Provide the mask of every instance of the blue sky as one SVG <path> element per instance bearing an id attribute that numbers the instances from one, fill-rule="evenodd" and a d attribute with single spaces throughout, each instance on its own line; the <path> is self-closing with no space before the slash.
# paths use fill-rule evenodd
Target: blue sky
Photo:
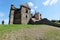
<path id="1" fill-rule="evenodd" d="M 5 22 L 5 24 L 7 24 L 9 20 L 9 16 L 10 8 L 11 4 L 14 4 L 18 9 L 22 3 L 23 4 L 28 3 L 31 9 L 31 13 L 34 14 L 35 10 L 38 12 L 40 12 L 42 14 L 42 18 L 54 19 L 59 20 L 60 18 L 60 0 L 0 0 L 0 23 L 1 25 L 1 21 L 4 20 Z"/>

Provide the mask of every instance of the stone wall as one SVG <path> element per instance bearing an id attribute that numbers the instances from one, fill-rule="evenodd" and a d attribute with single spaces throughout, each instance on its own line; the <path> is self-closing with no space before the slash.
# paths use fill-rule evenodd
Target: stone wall
<path id="1" fill-rule="evenodd" d="M 60 24 L 57 24 L 48 20 L 48 19 L 45 18 L 39 21 L 34 22 L 34 21 L 30 19 L 29 23 L 27 24 L 33 24 L 37 25 L 44 24 L 53 26 L 58 27 L 60 27 Z"/>

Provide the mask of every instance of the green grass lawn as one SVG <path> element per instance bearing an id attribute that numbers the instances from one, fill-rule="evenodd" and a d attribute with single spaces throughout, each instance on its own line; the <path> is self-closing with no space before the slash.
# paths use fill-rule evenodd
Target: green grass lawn
<path id="1" fill-rule="evenodd" d="M 3 34 L 4 33 L 13 31 L 25 28 L 31 28 L 33 26 L 31 25 L 20 25 L 14 24 L 16 25 L 0 25 L 0 34 Z"/>
<path id="2" fill-rule="evenodd" d="M 21 34 L 18 35 L 19 32 L 22 33 L 22 34 L 25 35 L 25 36 L 23 36 L 22 40 L 23 40 L 24 37 L 26 37 L 26 35 L 25 34 L 27 34 L 30 35 L 32 38 L 29 37 L 28 35 L 27 38 L 25 38 L 25 40 L 30 40 L 31 39 L 31 40 L 40 40 L 41 38 L 42 40 L 60 40 L 60 28 L 54 27 L 54 26 L 49 26 L 49 25 L 17 25 L 17 24 L 14 24 L 14 25 L 0 25 L 0 40 L 6 39 L 5 40 L 12 40 L 12 39 L 10 39 L 7 37 L 7 39 L 5 38 L 6 36 L 5 34 L 11 34 L 9 37 L 11 37 L 12 36 L 12 34 L 18 35 L 19 37 L 18 36 L 16 40 L 18 39 L 18 40 L 20 40 L 19 38 L 21 38 L 19 35 Z M 23 28 L 23 33 L 21 32 Z M 36 37 L 36 35 L 39 35 L 39 36 Z M 38 34 L 43 33 L 41 35 Z M 33 37 L 36 37 L 36 39 L 34 38 Z M 16 31 L 16 33 L 13 32 Z M 32 34 L 33 34 L 33 37 L 32 37 Z M 32 33 L 31 35 L 30 33 Z M 5 36 L 5 37 L 2 37 Z M 31 31 L 29 32 L 29 31 Z M 42 36 L 40 37 L 40 36 Z M 13 39 L 14 40 L 14 38 Z M 19 30 L 19 31 L 18 30 Z M 21 30 L 21 31 L 20 30 Z M 26 31 L 27 30 L 27 31 Z M 26 32 L 25 32 L 26 31 Z M 38 32 L 39 31 L 39 32 Z M 12 33 L 12 34 L 11 34 Z M 24 33 L 24 34 L 23 34 Z M 38 37 L 38 38 L 37 38 Z"/>

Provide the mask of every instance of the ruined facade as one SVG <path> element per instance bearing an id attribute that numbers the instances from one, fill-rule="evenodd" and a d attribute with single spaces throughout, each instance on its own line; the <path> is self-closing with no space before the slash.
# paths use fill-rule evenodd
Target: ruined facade
<path id="1" fill-rule="evenodd" d="M 21 8 L 17 8 L 13 5 L 11 5 L 9 17 L 9 24 L 28 24 L 31 18 L 32 21 L 33 19 L 33 22 L 40 21 L 41 19 L 42 18 L 40 13 L 39 12 L 35 12 L 35 15 L 33 17 L 31 14 L 31 9 L 28 4 L 24 4 L 19 7 Z"/>

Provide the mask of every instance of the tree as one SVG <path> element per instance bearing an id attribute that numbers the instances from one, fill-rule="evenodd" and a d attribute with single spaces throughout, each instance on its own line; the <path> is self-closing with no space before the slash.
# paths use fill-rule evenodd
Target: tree
<path id="1" fill-rule="evenodd" d="M 3 19 L 2 24 L 4 24 L 4 20 Z"/>
<path id="2" fill-rule="evenodd" d="M 60 20 L 59 21 L 60 23 Z"/>
<path id="3" fill-rule="evenodd" d="M 51 22 L 56 22 L 56 20 L 51 20 Z"/>

